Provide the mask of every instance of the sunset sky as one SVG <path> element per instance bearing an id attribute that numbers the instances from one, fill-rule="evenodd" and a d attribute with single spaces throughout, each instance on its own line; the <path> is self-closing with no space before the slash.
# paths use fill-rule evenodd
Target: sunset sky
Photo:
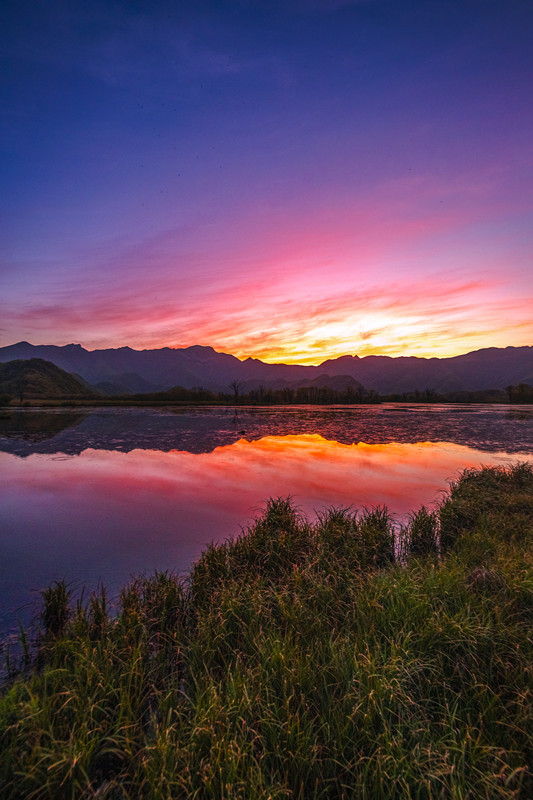
<path id="1" fill-rule="evenodd" d="M 533 3 L 529 0 L 177 0 L 6 0 L 1 23 L 0 343 L 81 344 L 89 349 L 129 345 L 137 349 L 204 344 L 240 357 L 313 364 L 343 354 L 450 356 L 483 347 L 533 344 Z"/>

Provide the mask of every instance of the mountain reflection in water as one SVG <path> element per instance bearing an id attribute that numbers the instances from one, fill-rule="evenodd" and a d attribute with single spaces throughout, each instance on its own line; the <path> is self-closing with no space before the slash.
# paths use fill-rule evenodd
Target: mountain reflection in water
<path id="1" fill-rule="evenodd" d="M 0 416 L 0 450 L 21 456 L 59 452 L 74 456 L 89 448 L 128 452 L 135 449 L 147 449 L 164 451 L 181 450 L 193 453 L 209 453 L 217 447 L 234 443 L 243 437 L 250 441 L 269 436 L 319 434 L 324 438 L 346 444 L 362 442 L 372 444 L 392 442 L 445 441 L 489 451 L 533 452 L 533 407 L 472 405 L 416 405 L 385 404 L 381 405 L 341 407 L 291 406 L 279 408 L 103 408 L 91 412 L 27 410 L 8 411 Z"/>
<path id="2" fill-rule="evenodd" d="M 533 419 L 529 410 L 499 408 L 489 411 L 379 408 L 366 410 L 314 409 L 263 412 L 249 409 L 181 412 L 125 409 L 91 413 L 79 420 L 77 414 L 53 413 L 47 439 L 30 412 L 17 412 L 8 429 L 0 427 L 0 467 L 3 477 L 0 487 L 0 561 L 4 575 L 0 588 L 0 615 L 17 608 L 33 597 L 32 592 L 60 578 L 94 588 L 100 579 L 115 593 L 131 574 L 162 569 L 187 570 L 209 541 L 221 541 L 236 534 L 258 513 L 268 497 L 292 495 L 296 504 L 308 515 L 331 505 L 359 507 L 385 504 L 400 517 L 423 504 L 435 503 L 448 481 L 463 468 L 533 458 Z"/>

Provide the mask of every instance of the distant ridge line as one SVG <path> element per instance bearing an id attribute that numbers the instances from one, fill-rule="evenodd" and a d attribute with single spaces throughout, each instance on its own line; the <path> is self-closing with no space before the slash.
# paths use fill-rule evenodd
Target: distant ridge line
<path id="1" fill-rule="evenodd" d="M 372 355 L 362 357 L 348 354 L 313 365 L 272 364 L 253 358 L 241 360 L 233 355 L 217 351 L 206 345 L 194 345 L 184 348 L 166 348 L 137 350 L 128 346 L 88 351 L 81 344 L 53 345 L 34 345 L 24 341 L 0 348 L 0 362 L 22 359 L 39 358 L 49 361 L 67 372 L 76 374 L 95 387 L 103 383 L 111 393 L 131 393 L 161 391 L 180 385 L 186 388 L 202 388 L 214 391 L 227 391 L 230 384 L 237 382 L 239 391 L 245 393 L 259 388 L 276 389 L 332 378 L 338 386 L 344 378 L 346 384 L 359 385 L 382 394 L 389 394 L 429 390 L 438 393 L 503 389 L 510 385 L 533 384 L 533 346 L 490 347 L 451 357 L 435 357 Z"/>

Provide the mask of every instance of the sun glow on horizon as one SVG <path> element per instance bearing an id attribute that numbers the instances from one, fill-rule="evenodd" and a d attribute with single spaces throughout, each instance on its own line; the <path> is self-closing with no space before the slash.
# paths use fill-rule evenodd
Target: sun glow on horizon
<path id="1" fill-rule="evenodd" d="M 294 365 L 318 365 L 328 360 L 348 355 L 363 357 L 372 356 L 435 358 L 451 358 L 477 350 L 493 347 L 497 348 L 529 346 L 533 340 L 532 335 L 518 335 L 514 338 L 502 336 L 502 331 L 494 331 L 492 337 L 478 331 L 471 331 L 451 341 L 434 339 L 422 321 L 413 320 L 400 324 L 391 324 L 387 333 L 383 332 L 378 335 L 361 336 L 359 332 L 342 334 L 337 338 L 331 334 L 326 337 L 324 329 L 322 338 L 304 337 L 295 342 L 251 349 L 245 348 L 235 348 L 230 351 L 223 344 L 213 347 L 219 352 L 230 352 L 241 360 L 255 358 L 267 363 L 282 363 Z"/>

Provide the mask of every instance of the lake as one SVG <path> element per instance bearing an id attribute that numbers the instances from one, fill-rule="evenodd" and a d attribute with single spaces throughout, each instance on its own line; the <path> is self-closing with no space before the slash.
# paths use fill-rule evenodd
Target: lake
<path id="1" fill-rule="evenodd" d="M 3 412 L 0 421 L 0 571 L 0 626 L 5 632 L 18 618 L 29 619 L 39 590 L 64 577 L 75 589 L 96 587 L 100 580 L 115 594 L 130 575 L 168 569 L 184 574 L 208 543 L 234 536 L 258 514 L 269 497 L 292 495 L 296 504 L 309 516 L 329 505 L 359 507 L 386 504 L 400 522 L 412 509 L 436 503 L 449 482 L 465 467 L 533 460 L 533 407 L 521 406 L 384 404 L 369 406 L 254 408 L 184 408 L 25 409 Z"/>

